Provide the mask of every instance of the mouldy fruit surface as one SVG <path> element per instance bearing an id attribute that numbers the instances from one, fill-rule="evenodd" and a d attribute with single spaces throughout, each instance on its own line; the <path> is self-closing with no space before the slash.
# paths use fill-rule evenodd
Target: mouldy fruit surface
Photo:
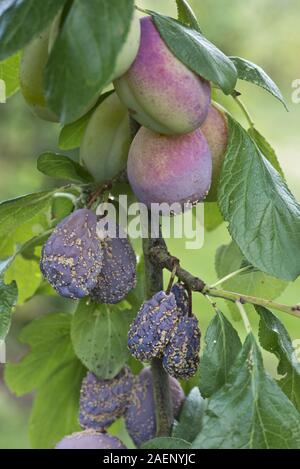
<path id="1" fill-rule="evenodd" d="M 128 336 L 128 346 L 133 356 L 141 361 L 148 362 L 157 357 L 161 357 L 166 346 L 178 321 L 179 315 L 174 295 L 171 292 L 168 296 L 164 291 L 160 291 L 142 305 L 133 324 L 131 325 Z"/>
<path id="2" fill-rule="evenodd" d="M 126 449 L 120 441 L 116 438 L 112 436 L 105 434 L 96 432 L 92 430 L 85 430 L 85 431 L 74 433 L 71 435 L 65 437 L 56 445 L 55 449 Z"/>
<path id="3" fill-rule="evenodd" d="M 96 231 L 97 219 L 96 215 L 91 211 L 86 209 L 81 209 L 74 212 L 60 223 L 55 229 L 47 241 L 43 248 L 40 266 L 44 276 L 61 296 L 77 299 L 87 296 L 95 285 L 102 266 L 103 255 L 98 236 Z"/>
<path id="4" fill-rule="evenodd" d="M 79 419 L 81 427 L 102 431 L 111 424 L 118 418 L 124 415 L 130 400 L 133 384 L 133 376 L 128 368 L 124 368 L 113 380 L 100 380 L 93 374 L 89 372 L 83 381 L 81 389 L 80 400 L 80 412 Z"/>
<path id="5" fill-rule="evenodd" d="M 206 118 L 211 98 L 211 88 L 209 83 L 198 76 L 190 70 L 172 54 L 162 39 L 151 18 L 148 16 L 141 19 L 141 42 L 137 57 L 132 66 L 124 76 L 114 82 L 115 88 L 121 99 L 129 110 L 136 121 L 154 131 L 165 134 L 179 134 L 188 133 L 198 128 Z"/>
<path id="6" fill-rule="evenodd" d="M 186 290 L 183 284 L 179 283 L 175 283 L 177 284 L 174 284 L 171 290 L 175 297 L 176 303 L 179 310 L 182 315 L 188 315 L 189 311 L 189 298 Z"/>
<path id="7" fill-rule="evenodd" d="M 44 94 L 44 74 L 49 55 L 49 43 L 51 31 L 51 27 L 40 34 L 24 49 L 21 61 L 20 70 L 20 84 L 21 92 L 26 102 L 37 116 L 45 120 L 54 122 L 58 122 L 58 117 L 49 109 L 47 107 Z"/>
<path id="8" fill-rule="evenodd" d="M 138 447 L 147 441 L 155 437 L 156 433 L 156 421 L 155 404 L 153 391 L 152 374 L 150 368 L 145 368 L 140 374 L 137 379 L 133 392 L 130 405 L 126 413 L 125 418 L 126 426 L 129 433 L 134 442 Z M 170 377 L 169 378 L 173 407 L 174 418 L 178 417 L 181 408 L 185 398 L 184 392 L 176 379 Z"/>
<path id="9" fill-rule="evenodd" d="M 115 92 L 101 102 L 93 114 L 87 126 L 81 146 L 80 151 L 81 158 L 90 172 L 98 183 L 103 183 L 117 176 L 122 170 L 126 168 L 127 159 L 131 140 L 129 119 L 129 115 L 126 108 L 122 105 Z"/>
<path id="10" fill-rule="evenodd" d="M 208 144 L 202 133 L 199 129 L 189 134 L 178 136 L 166 136 L 155 133 L 143 126 L 137 134 L 132 143 L 129 154 L 127 169 L 130 184 L 138 199 L 150 208 L 152 203 L 159 203 L 178 204 L 193 203 L 204 200 L 210 188 L 212 173 L 212 159 Z"/>
<path id="11" fill-rule="evenodd" d="M 200 340 L 201 334 L 198 325 L 198 321 L 195 316 L 188 317 L 184 316 L 179 319 L 171 339 L 164 352 L 163 365 L 168 374 L 179 379 L 187 380 L 194 376 L 197 371 L 199 364 Z"/>
<path id="12" fill-rule="evenodd" d="M 212 174 L 212 184 L 209 192 L 206 201 L 216 202 L 218 198 L 218 190 L 222 166 L 228 143 L 228 122 L 225 113 L 220 110 L 215 106 L 211 106 L 206 119 L 201 128 L 202 131 L 208 143 L 212 156 L 213 171 Z"/>
<path id="13" fill-rule="evenodd" d="M 92 299 L 100 303 L 111 304 L 115 304 L 121 301 L 126 297 L 130 290 L 134 288 L 136 283 L 136 257 L 133 249 L 126 235 L 120 226 L 116 224 L 116 237 L 108 236 L 101 238 L 101 233 L 99 233 L 103 255 L 102 269 L 98 276 L 96 285 L 91 294 Z"/>
<path id="14" fill-rule="evenodd" d="M 111 80 L 112 81 L 118 78 L 128 71 L 128 70 L 134 61 L 137 55 L 139 49 L 141 36 L 141 29 L 140 22 L 138 16 L 136 12 L 134 12 L 130 28 L 125 42 L 121 50 L 118 55 L 113 76 Z"/>

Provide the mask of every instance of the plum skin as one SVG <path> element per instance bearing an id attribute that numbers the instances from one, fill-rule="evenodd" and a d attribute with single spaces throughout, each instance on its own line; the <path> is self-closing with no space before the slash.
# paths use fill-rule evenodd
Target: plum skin
<path id="1" fill-rule="evenodd" d="M 207 202 L 215 202 L 218 198 L 218 190 L 223 162 L 228 143 L 228 122 L 225 113 L 216 106 L 210 106 L 207 117 L 201 128 L 202 131 L 208 143 L 212 156 L 212 163 L 213 167 L 212 174 L 212 184 L 206 199 Z"/>
<path id="2" fill-rule="evenodd" d="M 87 126 L 80 148 L 80 155 L 90 173 L 98 183 L 103 183 L 117 176 L 122 170 L 126 168 L 128 154 L 131 139 L 130 130 L 129 115 L 126 108 L 124 107 L 115 92 L 100 103 L 94 112 Z"/>
<path id="3" fill-rule="evenodd" d="M 104 433 L 100 433 L 90 429 L 79 432 L 74 433 L 63 438 L 55 447 L 55 449 L 126 449 L 120 441 L 115 437 L 108 435 Z"/>
<path id="4" fill-rule="evenodd" d="M 205 120 L 211 99 L 211 88 L 209 83 L 189 69 L 173 55 L 164 42 L 150 17 L 143 17 L 141 21 L 141 44 L 136 58 L 133 64 L 123 76 L 114 82 L 115 88 L 120 98 L 132 114 L 133 118 L 142 125 L 162 134 L 182 134 L 191 132 L 199 127 Z"/>
<path id="5" fill-rule="evenodd" d="M 152 373 L 150 368 L 144 368 L 138 376 L 132 395 L 130 404 L 125 415 L 125 421 L 128 432 L 134 442 L 138 447 L 156 436 L 156 414 L 153 390 L 153 382 Z M 173 407 L 174 418 L 178 417 L 185 398 L 184 393 L 178 381 L 170 376 L 169 381 Z"/>
<path id="6" fill-rule="evenodd" d="M 208 193 L 211 184 L 212 170 L 212 158 L 208 143 L 199 129 L 191 133 L 179 136 L 166 136 L 142 127 L 138 132 L 131 145 L 127 165 L 128 178 L 131 186 L 139 201 L 151 208 L 151 203 L 166 203 L 170 204 L 177 203 L 181 205 L 203 201 Z"/>
<path id="7" fill-rule="evenodd" d="M 139 49 L 141 36 L 141 27 L 137 12 L 134 12 L 131 23 L 126 40 L 117 57 L 114 73 L 111 81 L 115 80 L 127 72 L 130 67 L 134 61 L 137 55 Z"/>

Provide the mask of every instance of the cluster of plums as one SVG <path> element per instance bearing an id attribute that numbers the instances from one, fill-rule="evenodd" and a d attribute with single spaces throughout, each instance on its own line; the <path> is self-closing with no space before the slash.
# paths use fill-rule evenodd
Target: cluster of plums
<path id="1" fill-rule="evenodd" d="M 98 183 L 112 179 L 127 166 L 128 179 L 139 201 L 150 207 L 152 203 L 182 204 L 216 200 L 220 172 L 227 145 L 228 137 L 227 119 L 224 112 L 211 102 L 211 84 L 194 73 L 175 57 L 165 44 L 150 15 L 139 20 L 135 14 L 127 40 L 117 57 L 114 72 L 108 82 L 113 82 L 115 91 L 96 107 L 86 129 L 80 150 L 82 160 Z M 30 44 L 24 51 L 20 79 L 22 92 L 27 102 L 40 117 L 50 120 L 57 120 L 52 111 L 47 108 L 43 87 L 45 69 L 49 55 L 59 31 L 60 18 L 56 18 L 53 25 Z M 142 126 L 131 144 L 129 115 Z M 85 112 L 94 106 L 98 99 L 96 95 Z"/>
<path id="2" fill-rule="evenodd" d="M 153 389 L 152 374 L 150 368 L 144 368 L 138 376 L 133 376 L 128 368 L 124 368 L 113 380 L 101 380 L 89 372 L 82 383 L 81 391 L 79 421 L 83 431 L 75 433 L 64 438 L 57 444 L 56 449 L 121 449 L 125 448 L 119 440 L 107 433 L 107 429 L 117 418 L 124 417 L 128 432 L 135 444 L 139 447 L 145 442 L 155 437 L 156 431 L 156 420 L 155 405 Z M 184 392 L 176 379 L 169 377 L 174 417 L 178 416 L 185 398 Z"/>
<path id="3" fill-rule="evenodd" d="M 168 374 L 174 377 L 184 379 L 190 379 L 197 371 L 199 362 L 200 340 L 201 335 L 197 319 L 189 310 L 189 303 L 185 288 L 180 284 L 175 284 L 170 293 L 161 291 L 156 294 L 148 301 L 143 304 L 136 318 L 129 331 L 128 340 L 128 345 L 131 352 L 134 357 L 143 362 L 149 362 L 155 358 L 159 358 L 163 360 L 163 365 Z"/>

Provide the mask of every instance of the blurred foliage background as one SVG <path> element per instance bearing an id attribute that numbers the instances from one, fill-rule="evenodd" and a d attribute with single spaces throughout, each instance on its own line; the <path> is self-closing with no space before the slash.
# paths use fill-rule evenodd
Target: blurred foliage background
<path id="1" fill-rule="evenodd" d="M 288 183 L 296 198 L 300 201 L 300 168 L 299 159 L 300 137 L 300 105 L 292 104 L 292 82 L 300 77 L 299 53 L 300 39 L 299 19 L 300 15 L 300 0 L 250 0 L 246 2 L 235 0 L 190 0 L 199 20 L 203 31 L 208 38 L 229 55 L 236 55 L 244 57 L 262 66 L 279 85 L 288 103 L 289 113 L 275 100 L 265 92 L 249 84 L 239 83 L 238 87 L 258 129 L 273 144 L 286 175 Z M 51 182 L 36 170 L 36 157 L 45 150 L 57 150 L 57 141 L 59 126 L 44 122 L 33 116 L 18 92 L 5 104 L 0 105 L 0 201 L 51 186 Z M 31 396 L 21 399 L 17 399 L 10 395 L 1 380 L 3 366 L 0 364 L 0 448 L 25 448 L 29 446 L 27 434 L 28 419 L 32 400 Z M 183 239 L 169 241 L 170 248 L 179 257 L 186 268 L 212 282 L 216 279 L 214 264 L 215 251 L 219 245 L 228 243 L 229 237 L 225 225 L 206 235 L 204 248 L 197 252 L 185 250 Z M 55 299 L 46 300 L 45 297 L 38 296 L 16 310 L 13 324 L 8 341 L 7 354 L 10 360 L 17 360 L 24 352 L 24 348 L 17 341 L 18 334 L 23 325 L 36 316 L 68 306 Z M 175 0 L 138 0 L 138 5 L 176 16 Z M 213 312 L 204 299 L 198 294 L 195 298 L 194 309 L 198 314 L 203 332 L 212 316 Z M 292 304 L 300 301 L 300 279 L 288 287 L 278 300 Z M 288 328 L 293 339 L 300 339 L 300 325 L 298 320 L 277 313 Z M 271 373 L 276 374 L 276 360 L 270 354 L 264 353 L 265 363 Z M 224 103 L 237 117 L 242 118 L 235 104 L 226 98 Z M 254 311 L 250 311 L 251 324 L 257 328 L 257 319 Z M 226 314 L 230 314 L 226 305 L 219 302 L 220 307 Z M 240 323 L 236 323 L 237 329 L 244 335 L 243 328 Z"/>

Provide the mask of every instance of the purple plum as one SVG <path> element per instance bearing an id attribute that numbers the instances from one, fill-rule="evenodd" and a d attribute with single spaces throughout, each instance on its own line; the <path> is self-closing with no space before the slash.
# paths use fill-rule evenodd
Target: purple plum
<path id="1" fill-rule="evenodd" d="M 103 433 L 99 433 L 93 430 L 85 430 L 85 431 L 74 433 L 71 435 L 65 437 L 56 445 L 55 449 L 126 449 L 124 445 L 121 442 L 121 441 L 114 437 Z"/>

